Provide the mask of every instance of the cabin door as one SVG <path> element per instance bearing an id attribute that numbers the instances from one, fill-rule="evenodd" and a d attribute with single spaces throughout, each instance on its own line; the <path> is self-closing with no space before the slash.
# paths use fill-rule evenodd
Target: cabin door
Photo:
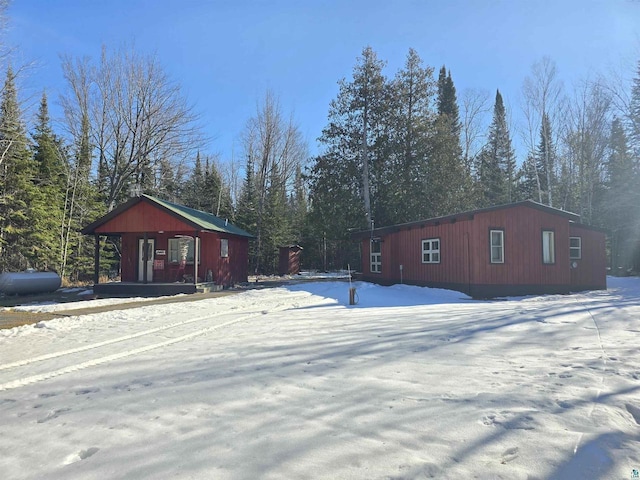
<path id="1" fill-rule="evenodd" d="M 147 239 L 147 248 L 146 255 L 144 249 L 145 243 L 144 239 L 139 239 L 138 266 L 138 282 L 144 282 L 144 277 L 145 259 L 147 259 L 146 265 L 147 271 L 147 282 L 153 282 L 153 269 L 155 246 L 155 239 Z"/>

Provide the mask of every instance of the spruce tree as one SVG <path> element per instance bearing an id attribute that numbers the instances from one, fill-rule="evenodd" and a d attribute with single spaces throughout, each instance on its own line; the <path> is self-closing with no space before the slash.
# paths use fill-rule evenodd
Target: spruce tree
<path id="1" fill-rule="evenodd" d="M 63 223 L 67 165 L 65 155 L 65 148 L 60 139 L 56 137 L 51 128 L 46 94 L 43 93 L 37 117 L 37 123 L 32 137 L 34 142 L 33 149 L 35 164 L 35 172 L 32 182 L 34 187 L 32 199 L 29 206 L 29 215 L 32 227 L 28 235 L 28 241 L 31 246 L 29 253 L 29 260 L 33 267 L 38 269 L 61 268 L 62 256 L 60 234 Z"/>
<path id="2" fill-rule="evenodd" d="M 435 216 L 444 215 L 467 209 L 473 206 L 471 179 L 463 161 L 460 134 L 459 108 L 457 102 L 456 91 L 450 72 L 443 66 L 439 72 L 437 103 L 437 116 L 433 125 L 433 135 L 431 139 L 426 184 L 428 210 L 426 216 Z"/>
<path id="3" fill-rule="evenodd" d="M 375 203 L 374 217 L 379 225 L 406 222 L 419 219 L 429 215 L 430 207 L 427 184 L 428 178 L 429 142 L 433 134 L 435 84 L 432 67 L 425 66 L 415 50 L 410 49 L 404 67 L 398 71 L 389 86 L 387 113 L 385 117 L 385 142 L 378 142 L 385 145 L 384 162 L 379 162 L 376 178 L 376 191 L 378 199 Z"/>
<path id="4" fill-rule="evenodd" d="M 515 155 L 512 147 L 510 135 L 506 118 L 506 112 L 501 94 L 498 89 L 496 96 L 494 107 L 493 119 L 489 129 L 487 145 L 483 149 L 479 155 L 478 176 L 478 187 L 481 206 L 485 207 L 512 202 L 516 197 Z"/>
<path id="5" fill-rule="evenodd" d="M 329 115 L 329 124 L 325 127 L 319 140 L 326 148 L 326 153 L 341 161 L 354 164 L 362 186 L 360 190 L 364 213 L 361 225 L 370 225 L 373 220 L 376 184 L 375 178 L 379 178 L 379 165 L 385 161 L 385 155 L 374 147 L 380 144 L 384 127 L 383 119 L 386 114 L 387 82 L 382 70 L 386 63 L 379 59 L 371 47 L 366 47 L 356 62 L 351 82 L 343 78 L 339 83 L 339 92 L 337 98 L 331 101 Z"/>
<path id="6" fill-rule="evenodd" d="M 305 239 L 305 229 L 308 211 L 307 192 L 305 187 L 304 178 L 302 174 L 302 169 L 299 165 L 296 170 L 293 191 L 289 198 L 289 216 L 291 219 L 291 237 L 287 241 L 288 243 L 303 244 Z"/>
<path id="7" fill-rule="evenodd" d="M 31 267 L 28 258 L 30 257 L 28 235 L 31 227 L 28 207 L 31 203 L 34 195 L 33 179 L 35 175 L 34 161 L 28 147 L 28 142 L 17 95 L 13 69 L 9 65 L 0 103 L 0 266 L 1 270 L 18 270 Z"/>
<path id="8" fill-rule="evenodd" d="M 202 210 L 206 200 L 205 183 L 205 177 L 199 150 L 196 155 L 196 157 L 192 173 L 185 185 L 183 193 L 183 202 L 185 206 L 198 210 Z"/>

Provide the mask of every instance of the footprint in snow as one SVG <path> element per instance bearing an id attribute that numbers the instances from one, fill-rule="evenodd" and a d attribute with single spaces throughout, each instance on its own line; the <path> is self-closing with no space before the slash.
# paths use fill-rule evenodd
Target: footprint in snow
<path id="1" fill-rule="evenodd" d="M 42 418 L 37 420 L 37 423 L 44 423 L 48 421 L 56 418 L 62 413 L 64 413 L 71 410 L 72 409 L 67 408 L 63 408 L 61 409 L 53 410 L 49 411 L 47 415 L 46 416 Z"/>
<path id="2" fill-rule="evenodd" d="M 74 453 L 66 457 L 63 463 L 65 465 L 69 465 L 88 458 L 92 456 L 100 450 L 96 447 L 91 447 L 91 448 Z"/>
<path id="3" fill-rule="evenodd" d="M 502 459 L 501 464 L 505 464 L 513 460 L 518 457 L 519 448 L 517 447 L 512 447 L 505 450 L 502 454 Z"/>
<path id="4" fill-rule="evenodd" d="M 625 406 L 627 410 L 632 416 L 636 424 L 640 425 L 640 408 L 639 408 L 634 405 L 627 403 Z"/>

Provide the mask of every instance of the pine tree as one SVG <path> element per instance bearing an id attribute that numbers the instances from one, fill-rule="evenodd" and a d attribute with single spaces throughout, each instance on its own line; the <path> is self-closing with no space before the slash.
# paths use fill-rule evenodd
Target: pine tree
<path id="1" fill-rule="evenodd" d="M 516 190 L 515 201 L 530 200 L 539 201 L 539 184 L 535 158 L 530 154 L 522 164 L 516 176 L 516 181 L 517 185 Z"/>
<path id="2" fill-rule="evenodd" d="M 310 201 L 306 230 L 309 238 L 305 245 L 305 258 L 308 265 L 322 270 L 345 268 L 349 265 L 360 266 L 360 258 L 357 244 L 350 239 L 350 232 L 355 229 L 363 229 L 367 228 L 363 223 L 364 215 L 361 191 L 362 187 L 358 173 L 357 166 L 353 163 L 344 162 L 342 158 L 328 154 L 315 158 L 310 172 L 307 178 L 309 183 Z"/>
<path id="3" fill-rule="evenodd" d="M 291 219 L 291 238 L 287 239 L 287 243 L 296 244 L 300 244 L 304 243 L 305 237 L 305 231 L 308 209 L 307 194 L 302 173 L 302 169 L 299 165 L 296 172 L 293 191 L 289 198 L 289 216 Z"/>
<path id="4" fill-rule="evenodd" d="M 446 70 L 445 66 L 441 66 L 437 86 L 438 91 L 437 98 L 437 102 L 438 106 L 437 110 L 439 116 L 446 116 L 452 134 L 459 137 L 460 131 L 459 107 L 458 107 L 456 91 L 450 72 Z"/>
<path id="5" fill-rule="evenodd" d="M 13 69 L 9 65 L 0 103 L 0 192 L 0 270 L 17 270 L 29 267 L 29 245 L 27 238 L 30 226 L 29 209 L 34 192 L 32 180 L 35 174 L 34 163 L 30 152 L 18 100 Z"/>
<path id="6" fill-rule="evenodd" d="M 607 175 L 607 189 L 605 194 L 603 211 L 606 225 L 610 233 L 611 251 L 611 262 L 612 272 L 617 275 L 624 274 L 633 268 L 633 259 L 634 249 L 638 247 L 638 237 L 640 233 L 640 213 L 638 207 L 640 203 L 640 190 L 638 186 L 640 179 L 640 174 L 635 167 L 633 158 L 629 148 L 627 138 L 621 121 L 616 117 L 612 123 L 608 160 L 606 165 Z"/>
<path id="7" fill-rule="evenodd" d="M 376 178 L 376 191 L 378 198 L 375 204 L 374 217 L 378 225 L 406 222 L 419 219 L 429 215 L 430 207 L 427 184 L 428 178 L 429 142 L 433 132 L 435 83 L 433 77 L 433 68 L 423 66 L 422 61 L 415 50 L 409 49 L 404 68 L 398 71 L 388 89 L 388 101 L 383 140 L 377 145 L 385 145 L 384 162 L 379 162 Z"/>
<path id="8" fill-rule="evenodd" d="M 512 147 L 511 140 L 506 118 L 506 112 L 501 95 L 498 89 L 496 96 L 492 123 L 489 128 L 488 142 L 479 155 L 478 176 L 478 186 L 481 206 L 490 206 L 512 202 L 516 198 L 515 177 L 515 155 Z"/>
<path id="9" fill-rule="evenodd" d="M 192 173 L 185 186 L 183 193 L 183 202 L 185 206 L 199 210 L 203 210 L 206 204 L 206 197 L 205 176 L 199 150 L 196 155 L 196 157 Z M 209 201 L 209 207 L 211 205 Z"/>
<path id="10" fill-rule="evenodd" d="M 378 166 L 385 161 L 384 155 L 372 148 L 379 144 L 382 135 L 387 96 L 387 81 L 382 72 L 385 62 L 379 59 L 371 47 L 366 47 L 356 62 L 353 72 L 353 79 L 349 83 L 343 78 L 339 83 L 339 94 L 330 104 L 329 123 L 323 130 L 320 142 L 326 146 L 327 152 L 332 158 L 341 159 L 341 161 L 355 164 L 362 186 L 360 190 L 364 212 L 363 225 L 370 225 L 373 220 L 372 213 L 374 209 L 376 181 Z"/>
<path id="11" fill-rule="evenodd" d="M 445 215 L 473 207 L 473 201 L 470 175 L 464 164 L 460 139 L 461 127 L 455 87 L 450 72 L 443 66 L 438 75 L 437 116 L 433 125 L 434 133 L 430 144 L 431 148 L 425 187 L 428 199 L 428 206 L 427 216 L 434 216 Z"/>
<path id="12" fill-rule="evenodd" d="M 257 231 L 257 207 L 258 201 L 255 188 L 254 167 L 252 156 L 248 154 L 245 170 L 245 179 L 239 197 L 236 212 L 236 222 L 238 226 L 255 235 Z M 249 245 L 249 254 L 250 270 L 255 272 L 256 264 L 256 248 L 255 241 L 251 241 Z"/>
<path id="13" fill-rule="evenodd" d="M 261 254 L 260 265 L 262 265 L 262 271 L 266 273 L 277 273 L 278 267 L 278 248 L 283 245 L 290 242 L 291 238 L 291 218 L 289 215 L 285 185 L 280 181 L 281 177 L 281 173 L 275 168 L 271 171 L 268 191 L 266 197 L 264 217 L 265 220 L 263 230 L 263 247 Z"/>
<path id="14" fill-rule="evenodd" d="M 66 168 L 65 149 L 60 139 L 56 137 L 51 128 L 46 94 L 43 94 L 37 117 L 37 123 L 32 137 L 34 144 L 33 148 L 35 164 L 35 174 L 32 180 L 34 186 L 32 199 L 29 206 L 29 216 L 32 227 L 29 231 L 27 240 L 31 247 L 29 253 L 29 260 L 32 266 L 38 269 L 61 268 L 62 256 L 60 238 L 60 229 L 63 222 L 64 210 L 64 198 L 66 182 Z"/>

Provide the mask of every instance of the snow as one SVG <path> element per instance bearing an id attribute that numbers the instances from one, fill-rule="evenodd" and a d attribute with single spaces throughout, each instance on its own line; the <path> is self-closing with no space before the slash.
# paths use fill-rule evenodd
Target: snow
<path id="1" fill-rule="evenodd" d="M 0 471 L 3 479 L 174 479 L 403 479 L 426 478 L 465 479 L 591 479 L 632 478 L 633 470 L 640 470 L 640 363 L 637 346 L 640 329 L 640 278 L 609 279 L 609 290 L 562 296 L 547 296 L 474 301 L 457 292 L 399 285 L 388 287 L 356 282 L 358 305 L 348 306 L 348 282 L 331 280 L 244 292 L 235 295 L 56 319 L 0 332 Z"/>

